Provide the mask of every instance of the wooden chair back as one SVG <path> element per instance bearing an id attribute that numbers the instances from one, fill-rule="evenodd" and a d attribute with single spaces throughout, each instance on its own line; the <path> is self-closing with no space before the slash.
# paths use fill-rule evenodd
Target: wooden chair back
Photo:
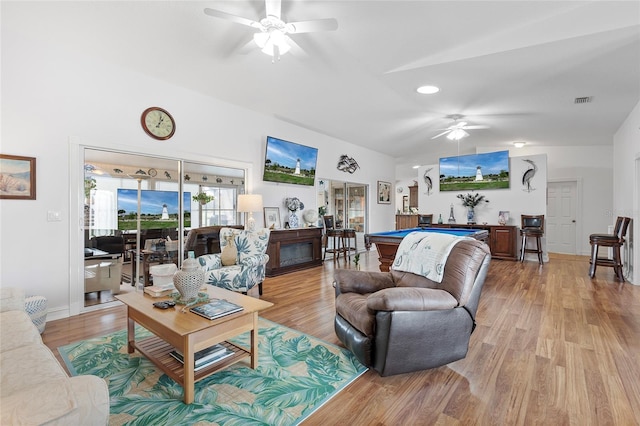
<path id="1" fill-rule="evenodd" d="M 531 229 L 535 230 L 539 230 L 540 232 L 544 232 L 544 215 L 521 215 L 521 226 L 522 230 Z"/>
<path id="2" fill-rule="evenodd" d="M 424 215 L 420 214 L 419 216 L 418 214 L 418 226 L 420 227 L 424 227 L 432 225 L 433 221 L 433 214 Z"/>

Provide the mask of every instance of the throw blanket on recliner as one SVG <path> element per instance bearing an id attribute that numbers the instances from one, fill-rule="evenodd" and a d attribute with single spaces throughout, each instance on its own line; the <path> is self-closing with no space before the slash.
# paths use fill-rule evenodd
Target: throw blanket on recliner
<path id="1" fill-rule="evenodd" d="M 444 269 L 448 256 L 455 244 L 467 238 L 468 237 L 459 237 L 437 232 L 412 232 L 403 239 L 398 247 L 392 268 L 398 271 L 409 272 L 414 274 L 423 276 L 435 282 L 441 283 L 444 273 Z"/>

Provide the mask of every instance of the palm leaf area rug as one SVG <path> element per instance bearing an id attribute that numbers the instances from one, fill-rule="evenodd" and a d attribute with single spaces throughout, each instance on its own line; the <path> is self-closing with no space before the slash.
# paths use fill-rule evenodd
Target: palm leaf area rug
<path id="1" fill-rule="evenodd" d="M 260 317 L 259 324 L 258 369 L 252 370 L 246 359 L 195 383 L 195 401 L 190 405 L 183 404 L 183 389 L 136 350 L 132 355 L 127 353 L 127 330 L 121 330 L 102 337 L 85 340 L 57 348 L 72 375 L 92 374 L 104 378 L 108 384 L 110 396 L 110 425 L 297 425 L 367 370 L 349 351 Z M 249 332 L 230 340 L 233 344 L 249 347 Z M 152 335 L 149 331 L 136 325 L 136 341 Z"/>

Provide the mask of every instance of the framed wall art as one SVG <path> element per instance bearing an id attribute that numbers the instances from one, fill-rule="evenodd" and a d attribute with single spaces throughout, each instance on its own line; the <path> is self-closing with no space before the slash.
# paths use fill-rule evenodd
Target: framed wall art
<path id="1" fill-rule="evenodd" d="M 264 222 L 266 228 L 275 229 L 281 229 L 281 225 L 280 212 L 278 207 L 264 207 Z"/>
<path id="2" fill-rule="evenodd" d="M 378 188 L 377 193 L 377 200 L 378 204 L 391 204 L 391 182 L 378 181 L 377 184 Z"/>
<path id="3" fill-rule="evenodd" d="M 0 199 L 11 199 L 36 200 L 36 159 L 33 157 L 28 157 L 0 154 Z"/>

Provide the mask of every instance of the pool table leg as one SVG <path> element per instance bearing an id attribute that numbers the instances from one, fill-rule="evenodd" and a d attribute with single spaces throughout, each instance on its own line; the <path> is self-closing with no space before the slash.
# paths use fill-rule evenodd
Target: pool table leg
<path id="1" fill-rule="evenodd" d="M 376 243 L 376 248 L 379 256 L 378 260 L 380 261 L 380 271 L 384 272 L 388 272 L 395 258 L 396 252 L 399 246 L 399 244 L 380 243 Z"/>

